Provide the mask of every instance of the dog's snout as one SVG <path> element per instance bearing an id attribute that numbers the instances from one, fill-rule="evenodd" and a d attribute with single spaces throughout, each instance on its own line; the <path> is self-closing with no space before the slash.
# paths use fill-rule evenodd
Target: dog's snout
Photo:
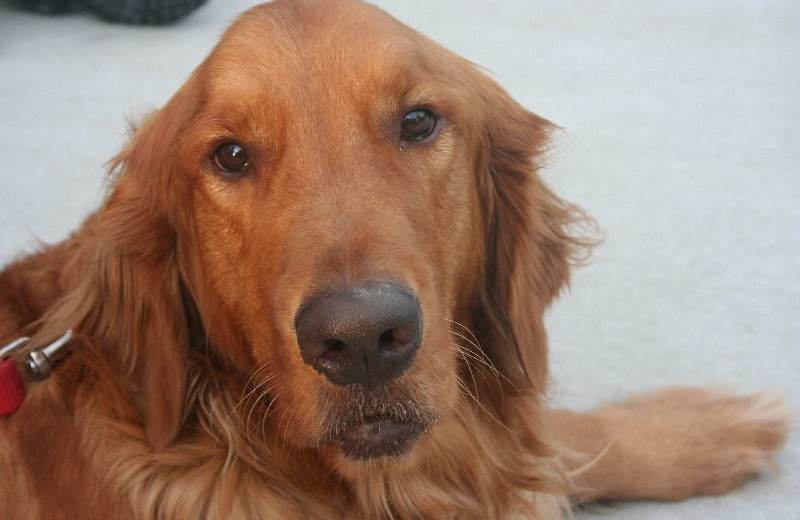
<path id="1" fill-rule="evenodd" d="M 371 387 L 399 376 L 409 367 L 420 345 L 422 333 L 422 316 L 417 298 L 411 290 L 398 284 L 378 283 L 345 290 L 323 294 L 302 307 L 298 313 L 295 322 L 297 338 L 303 360 L 309 365 L 337 385 L 358 384 Z"/>

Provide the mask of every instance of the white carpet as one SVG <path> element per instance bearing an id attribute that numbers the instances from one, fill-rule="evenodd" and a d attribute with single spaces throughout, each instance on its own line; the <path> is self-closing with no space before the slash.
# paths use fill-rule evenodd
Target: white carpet
<path id="1" fill-rule="evenodd" d="M 558 191 L 595 215 L 608 237 L 590 265 L 575 274 L 572 292 L 554 307 L 550 319 L 555 401 L 580 408 L 669 383 L 725 385 L 747 392 L 764 389 L 785 394 L 793 410 L 800 408 L 800 62 L 800 4 L 795 0 L 703 0 L 676 2 L 621 0 L 599 2 L 382 0 L 377 3 L 413 27 L 487 68 L 521 103 L 563 127 L 546 176 Z M 16 12 L 0 4 L 0 264 L 34 248 L 37 240 L 57 241 L 78 225 L 103 195 L 104 164 L 125 141 L 126 119 L 161 105 L 204 57 L 230 19 L 253 1 L 212 0 L 179 25 L 163 28 L 135 28 L 107 25 L 85 14 L 51 18 Z M 636 503 L 579 513 L 579 519 L 800 519 L 800 444 L 797 425 L 789 444 L 778 460 L 782 471 L 760 478 L 733 495 L 670 504 Z"/>

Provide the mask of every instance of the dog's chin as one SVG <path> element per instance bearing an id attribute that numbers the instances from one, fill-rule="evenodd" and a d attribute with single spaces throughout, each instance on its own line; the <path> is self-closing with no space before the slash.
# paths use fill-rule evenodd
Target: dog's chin
<path id="1" fill-rule="evenodd" d="M 366 463 L 399 462 L 408 459 L 420 439 L 440 418 L 435 406 L 427 398 L 422 398 L 405 385 L 395 382 L 372 389 L 367 389 L 354 385 L 343 388 L 330 389 L 320 403 L 325 411 L 318 432 L 317 439 L 319 448 L 327 446 L 340 454 L 346 463 L 353 463 L 357 466 Z"/>
<path id="2" fill-rule="evenodd" d="M 378 416 L 367 417 L 342 430 L 334 441 L 346 459 L 352 462 L 368 462 L 374 459 L 383 458 L 395 459 L 408 456 L 416 444 L 420 436 L 428 430 L 428 425 L 418 421 L 400 422 L 389 416 Z"/>

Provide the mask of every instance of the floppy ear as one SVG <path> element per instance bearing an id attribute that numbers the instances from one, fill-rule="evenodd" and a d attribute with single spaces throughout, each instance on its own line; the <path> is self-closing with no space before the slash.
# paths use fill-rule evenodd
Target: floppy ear
<path id="1" fill-rule="evenodd" d="M 117 184 L 97 224 L 98 233 L 106 241 L 100 266 L 104 269 L 101 300 L 112 314 L 103 320 L 115 327 L 124 337 L 107 329 L 106 334 L 117 335 L 116 344 L 121 350 L 115 353 L 133 379 L 140 393 L 138 407 L 143 415 L 147 441 L 158 450 L 172 443 L 179 433 L 183 423 L 187 362 L 190 345 L 188 315 L 185 306 L 185 283 L 181 278 L 176 227 L 187 225 L 177 219 L 187 211 L 172 207 L 187 200 L 188 183 L 181 175 L 178 146 L 181 134 L 197 110 L 197 71 L 160 111 L 151 116 L 133 136 L 130 143 L 111 166 L 119 171 Z"/>
<path id="2" fill-rule="evenodd" d="M 97 306 L 92 314 L 94 334 L 102 342 L 100 346 L 117 372 L 127 375 L 133 389 L 134 403 L 142 415 L 147 440 L 155 449 L 161 449 L 172 443 L 179 433 L 183 422 L 189 337 L 187 320 L 181 295 L 181 282 L 176 259 L 174 234 L 165 220 L 146 215 L 130 200 L 115 200 L 109 204 L 98 223 L 100 240 L 96 254 L 95 285 Z"/>
<path id="3" fill-rule="evenodd" d="M 594 224 L 579 208 L 560 199 L 544 185 L 538 174 L 541 158 L 554 125 L 523 108 L 491 80 L 481 75 L 478 82 L 483 112 L 482 144 L 478 160 L 479 182 L 485 226 L 485 281 L 475 319 L 481 344 L 493 363 L 517 390 L 532 388 L 540 393 L 546 389 L 548 374 L 546 333 L 543 320 L 545 310 L 569 280 L 570 262 L 586 255 L 595 240 L 572 236 L 580 224 Z"/>
<path id="4" fill-rule="evenodd" d="M 77 244 L 77 251 L 64 270 L 70 289 L 59 304 L 42 318 L 41 336 L 63 333 L 64 329 L 73 328 L 86 345 L 108 361 L 124 389 L 132 395 L 133 405 L 142 417 L 147 441 L 157 450 L 168 446 L 179 434 L 183 423 L 189 335 L 178 256 L 177 224 L 169 205 L 186 199 L 178 165 L 174 159 L 180 135 L 195 111 L 194 77 L 158 112 L 133 134 L 130 142 L 111 165 L 117 177 L 110 195 L 100 210 L 90 217 L 73 239 Z"/>

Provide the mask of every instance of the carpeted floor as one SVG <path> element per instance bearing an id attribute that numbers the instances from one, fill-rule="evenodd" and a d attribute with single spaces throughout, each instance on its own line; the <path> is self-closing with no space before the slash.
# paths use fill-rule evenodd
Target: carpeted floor
<path id="1" fill-rule="evenodd" d="M 792 410 L 800 408 L 800 74 L 800 4 L 794 0 L 698 0 L 676 3 L 631 0 L 548 2 L 542 0 L 476 1 L 381 0 L 377 3 L 407 23 L 488 69 L 521 103 L 562 126 L 545 177 L 561 194 L 585 207 L 599 222 L 608 237 L 589 265 L 575 273 L 572 291 L 554 307 L 549 317 L 555 402 L 583 409 L 607 400 L 668 384 L 724 385 L 747 392 L 765 389 L 785 395 Z M 213 0 L 178 25 L 160 28 L 115 27 L 83 14 L 47 18 L 18 12 L 0 5 L 0 264 L 44 241 L 57 241 L 78 225 L 103 196 L 104 164 L 125 141 L 126 121 L 161 105 L 204 57 L 230 19 L 253 2 L 242 0 Z M 800 438 L 797 427 L 778 461 L 782 470 L 757 479 L 733 495 L 669 504 L 641 503 L 596 507 L 578 514 L 579 519 L 710 519 L 741 520 L 800 518 Z"/>

